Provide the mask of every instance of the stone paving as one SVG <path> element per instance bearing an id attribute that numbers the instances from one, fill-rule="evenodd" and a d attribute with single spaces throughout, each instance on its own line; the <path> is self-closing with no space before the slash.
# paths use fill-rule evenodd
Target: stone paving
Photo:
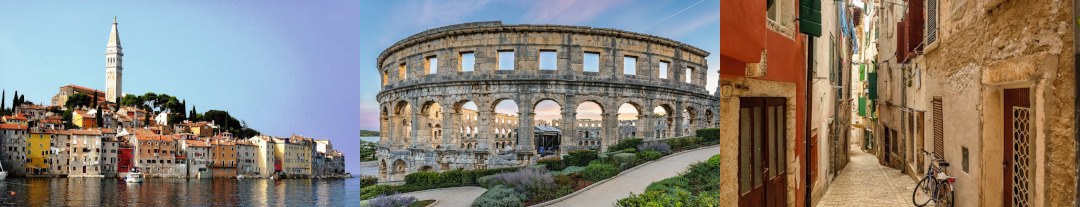
<path id="1" fill-rule="evenodd" d="M 417 200 L 435 200 L 439 201 L 433 206 L 438 207 L 445 207 L 443 206 L 456 207 L 461 206 L 466 207 L 470 206 L 475 199 L 488 190 L 483 188 L 470 186 L 471 187 L 458 187 L 446 188 L 422 191 L 401 194 L 404 196 L 413 196 L 417 198 Z"/>
<path id="2" fill-rule="evenodd" d="M 833 206 L 880 206 L 884 207 L 903 206 L 913 206 L 911 195 L 916 184 L 915 180 L 905 174 L 901 174 L 899 170 L 879 165 L 875 156 L 864 152 L 854 146 L 850 152 L 851 160 L 848 165 L 833 182 L 817 205 L 818 207 Z"/>

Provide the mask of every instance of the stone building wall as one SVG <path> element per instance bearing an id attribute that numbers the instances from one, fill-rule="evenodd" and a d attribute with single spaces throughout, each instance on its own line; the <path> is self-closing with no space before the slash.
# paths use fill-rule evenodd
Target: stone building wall
<path id="1" fill-rule="evenodd" d="M 958 177 L 956 198 L 959 203 L 975 206 L 1000 206 L 1013 195 L 1003 195 L 1004 182 L 1002 164 L 1013 159 L 1003 156 L 1003 148 L 1015 146 L 1003 140 L 1004 120 L 1003 105 L 1003 90 L 1028 88 L 1031 103 L 1029 153 L 1029 173 L 1024 180 L 1029 183 L 1025 188 L 1028 196 L 1026 204 L 1030 206 L 1072 206 L 1074 191 L 1074 151 L 1073 100 L 1073 44 L 1071 11 L 1072 1 L 1045 0 L 1013 1 L 941 0 L 939 4 L 939 23 L 938 40 L 927 45 L 925 55 L 914 67 L 926 71 L 922 77 L 924 88 L 931 88 L 922 95 L 916 94 L 912 104 L 928 104 L 934 96 L 943 98 L 945 159 L 952 163 L 948 173 Z M 927 126 L 923 136 L 929 140 L 922 146 L 932 150 L 933 130 Z M 933 116 L 928 113 L 924 120 L 929 127 Z M 970 163 L 966 169 L 962 166 L 965 161 Z"/>
<path id="2" fill-rule="evenodd" d="M 377 96 L 381 109 L 379 150 L 380 180 L 398 180 L 409 172 L 460 169 L 478 169 L 527 165 L 535 160 L 532 136 L 513 136 L 506 141 L 495 132 L 502 127 L 516 127 L 516 134 L 532 134 L 536 104 L 547 99 L 556 102 L 560 107 L 563 123 L 558 124 L 564 135 L 576 135 L 579 130 L 576 123 L 577 107 L 586 102 L 596 103 L 602 110 L 599 133 L 593 146 L 602 149 L 617 142 L 617 107 L 627 102 L 643 114 L 639 123 L 652 123 L 652 108 L 660 107 L 672 114 L 675 126 L 683 125 L 684 115 L 673 112 L 688 110 L 685 120 L 690 132 L 704 127 L 712 112 L 708 109 L 711 97 L 705 89 L 708 52 L 665 38 L 611 29 L 550 25 L 503 25 L 499 22 L 478 22 L 431 29 L 400 41 L 379 55 L 377 67 L 383 80 L 382 90 Z M 500 117 L 493 111 L 496 105 L 506 100 L 513 101 L 519 110 L 516 117 L 502 117 L 514 121 L 515 126 L 501 126 L 492 122 Z M 555 70 L 540 70 L 540 52 L 556 52 Z M 498 70 L 499 51 L 513 51 L 513 70 Z M 584 53 L 599 53 L 598 72 L 584 71 Z M 635 75 L 623 74 L 623 57 L 636 57 Z M 572 136 L 563 136 L 561 152 L 582 148 Z M 462 106 L 471 101 L 478 108 L 474 118 L 465 118 Z M 462 57 L 470 54 L 475 57 L 473 71 L 463 71 Z M 638 136 L 651 137 L 653 128 L 638 123 Z M 475 123 L 474 135 L 462 136 L 462 127 Z M 667 77 L 658 77 L 660 62 L 668 63 Z M 426 123 L 438 123 L 443 133 L 430 136 L 435 124 L 429 127 Z M 509 143 L 515 151 L 499 152 L 497 147 Z M 435 58 L 438 64 L 430 64 L 429 58 Z"/>

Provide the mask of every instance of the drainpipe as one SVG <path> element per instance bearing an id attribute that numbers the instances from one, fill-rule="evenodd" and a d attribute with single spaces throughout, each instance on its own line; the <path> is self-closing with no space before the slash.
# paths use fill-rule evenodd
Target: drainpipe
<path id="1" fill-rule="evenodd" d="M 807 64 L 806 77 L 806 89 L 804 93 L 806 104 L 804 107 L 805 115 L 804 130 L 804 153 L 803 160 L 805 169 L 803 170 L 805 175 L 804 181 L 805 185 L 805 192 L 804 207 L 810 207 L 812 202 L 812 187 L 810 182 L 811 178 L 811 174 L 808 170 L 810 165 L 809 156 L 810 158 L 810 146 L 812 110 L 812 100 L 811 95 L 813 87 L 814 55 L 815 48 L 814 43 L 815 36 L 806 35 L 808 44 L 806 66 Z"/>

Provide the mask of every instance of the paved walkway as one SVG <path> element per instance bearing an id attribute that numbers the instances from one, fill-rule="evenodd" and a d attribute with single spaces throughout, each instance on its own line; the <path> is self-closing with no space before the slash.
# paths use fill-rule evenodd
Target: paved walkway
<path id="1" fill-rule="evenodd" d="M 879 165 L 877 158 L 858 149 L 858 147 L 853 147 L 850 151 L 851 160 L 846 168 L 841 171 L 839 175 L 828 189 L 816 206 L 884 206 L 913 206 L 911 195 L 916 183 L 911 177 L 901 174 L 899 170 Z"/>
<path id="2" fill-rule="evenodd" d="M 418 201 L 421 200 L 435 200 L 439 201 L 433 206 L 438 207 L 466 207 L 471 206 L 473 201 L 488 190 L 480 187 L 468 186 L 470 187 L 460 187 L 444 188 L 424 191 L 405 193 L 403 195 L 416 197 Z"/>
<path id="3" fill-rule="evenodd" d="M 715 154 L 719 154 L 720 145 L 697 149 L 680 154 L 666 157 L 658 161 L 643 165 L 631 171 L 625 173 L 608 181 L 560 202 L 549 205 L 554 207 L 573 206 L 613 206 L 617 200 L 628 197 L 631 192 L 638 194 L 643 193 L 646 187 L 653 182 L 672 177 L 684 172 L 687 167 L 691 164 L 704 161 Z"/>

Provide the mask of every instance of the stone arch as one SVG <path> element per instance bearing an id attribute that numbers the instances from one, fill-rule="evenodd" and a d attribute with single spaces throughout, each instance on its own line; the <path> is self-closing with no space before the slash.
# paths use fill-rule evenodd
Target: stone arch
<path id="1" fill-rule="evenodd" d="M 408 101 L 400 100 L 395 103 L 392 116 L 394 117 L 392 124 L 394 129 L 391 133 L 390 141 L 396 145 L 408 145 L 411 141 L 411 137 L 413 118 L 413 112 L 411 108 L 411 105 Z"/>
<path id="2" fill-rule="evenodd" d="M 659 139 L 669 138 L 674 137 L 676 128 L 675 125 L 675 116 L 676 110 L 669 102 L 661 101 L 655 105 L 654 110 L 654 117 L 652 117 L 653 123 L 649 123 L 655 130 L 654 138 Z M 664 113 L 663 117 L 655 114 L 657 109 L 659 109 Z"/>
<path id="3" fill-rule="evenodd" d="M 640 122 L 648 120 L 643 118 L 644 114 L 640 105 L 632 101 L 620 101 L 615 103 L 619 106 L 614 110 L 617 118 L 617 140 L 621 140 L 631 138 L 636 138 L 639 130 L 640 132 L 644 125 Z M 623 119 L 622 115 L 624 115 L 623 108 L 627 107 L 632 108 L 632 111 L 627 113 L 634 113 L 633 119 Z"/>
<path id="4" fill-rule="evenodd" d="M 421 166 L 418 170 L 420 172 L 434 172 L 435 170 L 435 168 L 429 165 L 423 165 L 425 166 Z"/>
<path id="5" fill-rule="evenodd" d="M 379 179 L 384 180 L 388 179 L 387 178 L 387 172 L 388 167 L 385 160 L 379 160 Z"/>
<path id="6" fill-rule="evenodd" d="M 711 109 L 706 109 L 704 116 L 706 127 L 707 128 L 709 128 L 718 127 L 714 125 L 714 120 L 713 113 Z"/>
<path id="7" fill-rule="evenodd" d="M 385 104 L 381 107 L 380 116 L 380 144 L 388 144 L 391 129 L 390 128 L 390 121 L 389 110 Z"/>
<path id="8" fill-rule="evenodd" d="M 408 164 L 405 160 L 401 159 L 396 159 L 398 160 L 394 161 L 392 166 L 394 171 L 390 174 L 393 178 L 393 180 L 403 180 L 408 171 Z"/>
<path id="9" fill-rule="evenodd" d="M 681 130 L 683 136 L 685 136 L 696 133 L 697 125 L 697 110 L 690 104 L 684 104 L 684 108 L 679 112 L 684 113 L 681 115 L 683 120 L 682 126 L 679 126 Z"/>
<path id="10" fill-rule="evenodd" d="M 444 107 L 433 98 L 425 99 L 419 110 L 420 112 L 417 117 L 418 128 L 417 132 L 418 142 L 424 144 L 420 146 L 432 146 L 441 142 L 441 137 L 437 136 L 437 131 L 441 130 L 441 125 L 443 121 L 442 114 Z"/>

